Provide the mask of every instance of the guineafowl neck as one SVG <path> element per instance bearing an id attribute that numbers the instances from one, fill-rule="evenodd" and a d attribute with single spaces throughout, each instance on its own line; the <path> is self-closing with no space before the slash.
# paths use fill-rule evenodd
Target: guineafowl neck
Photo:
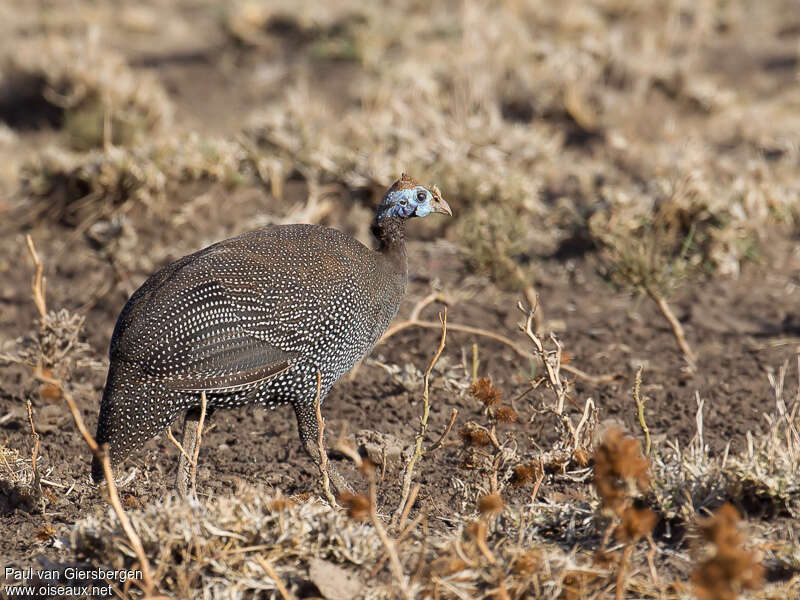
<path id="1" fill-rule="evenodd" d="M 406 237 L 405 226 L 405 220 L 392 217 L 386 217 L 375 221 L 372 227 L 372 232 L 378 242 L 378 251 L 382 253 L 397 267 L 398 271 L 407 272 L 407 258 L 405 241 Z"/>

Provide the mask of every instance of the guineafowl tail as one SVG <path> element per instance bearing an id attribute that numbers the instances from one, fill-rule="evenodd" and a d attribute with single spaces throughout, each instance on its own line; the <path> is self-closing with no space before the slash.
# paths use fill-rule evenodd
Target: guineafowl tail
<path id="1" fill-rule="evenodd" d="M 114 412 L 113 407 L 115 403 L 113 400 L 112 375 L 113 374 L 109 373 L 101 402 L 101 406 L 95 439 L 98 445 L 108 444 L 110 440 L 111 424 L 113 419 L 112 415 Z M 101 462 L 96 455 L 92 457 L 91 471 L 92 477 L 95 483 L 99 483 L 105 479 L 104 469 Z"/>
<path id="2" fill-rule="evenodd" d="M 95 483 L 101 483 L 104 479 L 104 471 L 103 467 L 101 463 L 96 456 L 93 456 L 92 461 L 91 468 L 91 472 L 92 478 Z"/>

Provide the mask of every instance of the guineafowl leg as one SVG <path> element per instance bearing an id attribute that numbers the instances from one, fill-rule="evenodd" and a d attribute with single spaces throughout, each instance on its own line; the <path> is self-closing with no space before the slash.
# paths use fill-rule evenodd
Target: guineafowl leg
<path id="1" fill-rule="evenodd" d="M 313 403 L 303 404 L 298 403 L 294 407 L 297 419 L 300 439 L 306 452 L 312 459 L 318 467 L 321 466 L 321 459 L 318 441 L 319 430 L 316 415 L 315 405 Z M 327 473 L 335 495 L 345 492 L 351 492 L 352 488 L 338 471 L 333 464 L 329 461 L 327 465 Z"/>
<path id="2" fill-rule="evenodd" d="M 180 453 L 176 481 L 176 488 L 182 497 L 188 497 L 190 490 L 194 491 L 197 483 L 191 478 L 192 471 L 190 458 L 193 458 L 198 440 L 198 428 L 201 412 L 199 408 L 189 408 L 185 415 L 181 443 L 185 453 Z"/>

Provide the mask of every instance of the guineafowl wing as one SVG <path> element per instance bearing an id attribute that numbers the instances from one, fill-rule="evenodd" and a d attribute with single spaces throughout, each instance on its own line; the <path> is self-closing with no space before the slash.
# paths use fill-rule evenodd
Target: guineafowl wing
<path id="1" fill-rule="evenodd" d="M 192 364 L 191 371 L 164 379 L 165 386 L 170 389 L 189 392 L 230 393 L 254 388 L 279 375 L 290 367 L 292 355 L 254 338 L 242 330 L 236 335 L 229 335 L 212 342 L 193 347 L 189 353 Z"/>
<path id="2" fill-rule="evenodd" d="M 239 308 L 224 285 L 216 278 L 204 256 L 192 262 L 185 262 L 178 268 L 171 267 L 166 276 L 159 275 L 143 286 L 143 291 L 132 298 L 115 332 L 115 341 L 112 345 L 112 358 L 137 365 L 140 373 L 146 380 L 163 382 L 170 389 L 189 392 L 230 393 L 255 388 L 289 368 L 297 353 L 287 351 L 254 336 L 245 329 Z M 128 317 L 138 313 L 136 320 Z"/>

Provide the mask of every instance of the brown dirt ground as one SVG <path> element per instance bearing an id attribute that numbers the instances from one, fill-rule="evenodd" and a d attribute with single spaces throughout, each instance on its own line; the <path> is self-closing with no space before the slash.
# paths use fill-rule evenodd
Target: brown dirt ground
<path id="1" fill-rule="evenodd" d="M 795 356 L 800 337 L 798 293 L 800 257 L 796 240 L 781 231 L 771 233 L 759 262 L 746 264 L 739 278 L 701 281 L 681 290 L 672 303 L 700 359 L 697 373 L 688 373 L 667 324 L 651 303 L 612 289 L 596 273 L 597 257 L 590 253 L 540 259 L 537 287 L 547 319 L 559 326 L 558 335 L 576 366 L 590 373 L 617 373 L 614 383 L 599 386 L 575 379 L 572 397 L 581 407 L 587 397 L 595 398 L 602 418 L 615 418 L 635 430 L 636 420 L 630 392 L 637 364 L 645 364 L 644 388 L 650 428 L 658 438 L 688 443 L 695 433 L 696 393 L 706 400 L 705 433 L 712 450 L 721 452 L 727 443 L 741 449 L 748 431 L 760 429 L 771 393 L 766 373 Z M 316 492 L 314 467 L 300 450 L 292 409 L 285 407 L 274 412 L 253 408 L 216 413 L 201 452 L 198 487 L 204 495 L 226 492 L 238 478 L 293 494 Z M 104 502 L 97 489 L 89 483 L 89 453 L 66 413 L 49 410 L 47 400 L 30 393 L 36 386 L 29 371 L 18 365 L 0 369 L 0 442 L 28 456 L 32 446 L 22 400 L 32 395 L 41 439 L 40 461 L 47 480 L 53 482 L 45 513 L 59 535 L 66 533 L 74 522 Z M 284 213 L 288 205 L 305 197 L 303 183 L 295 183 L 285 205 L 277 205 L 264 190 L 247 186 L 231 190 L 218 185 L 173 189 L 167 214 L 154 215 L 136 208 L 126 216 L 136 232 L 136 248 L 152 259 L 152 269 L 192 250 L 244 230 L 255 216 L 264 212 Z M 45 263 L 49 307 L 78 311 L 86 316 L 85 334 L 94 358 L 104 360 L 114 321 L 128 294 L 149 275 L 146 269 L 125 273 L 127 279 L 105 291 L 112 270 L 80 234 L 59 225 L 45 222 L 29 230 Z M 471 293 L 448 309 L 450 323 L 477 324 L 526 344 L 518 329 L 517 297 L 466 271 L 455 245 L 445 239 L 430 243 L 431 231 L 420 226 L 411 228 L 409 293 L 400 310 L 402 316 L 433 288 Z M 254 58 L 239 50 L 222 52 L 213 47 L 195 55 L 143 56 L 137 67 L 162 74 L 175 103 L 179 127 L 237 128 L 236 108 L 255 105 L 260 99 L 238 95 L 232 83 Z M 374 430 L 412 441 L 421 409 L 420 389 L 407 387 L 370 360 L 352 378 L 345 376 L 323 404 L 330 439 L 342 430 Z M 36 315 L 29 294 L 31 269 L 20 228 L 0 239 L 0 339 L 9 342 L 30 332 Z M 36 541 L 47 520 L 38 510 L 17 501 L 7 485 L 0 492 L 0 554 L 6 563 L 28 564 L 35 555 L 58 555 L 51 542 Z M 502 344 L 451 331 L 444 356 L 455 366 L 477 341 L 480 349 L 480 373 L 490 375 L 508 398 L 524 389 L 533 366 Z M 160 496 L 173 484 L 177 460 L 175 447 L 162 435 L 126 463 L 122 471 L 138 470 L 136 478 L 122 490 L 131 505 Z M 423 485 L 422 501 L 436 510 L 466 502 L 454 480 L 463 476 L 461 448 L 454 433 L 449 444 L 424 462 L 418 479 Z M 409 328 L 376 349 L 372 356 L 381 362 L 424 369 L 437 344 L 438 332 Z M 454 407 L 459 410 L 456 431 L 467 420 L 482 420 L 474 400 L 435 379 L 429 438 L 437 439 Z M 85 368 L 77 372 L 72 385 L 88 426 L 94 430 L 105 371 Z M 370 214 L 359 199 L 344 197 L 327 223 L 364 235 L 357 222 Z M 389 512 L 400 498 L 397 472 L 389 471 L 381 486 L 380 508 Z M 177 228 L 169 221 L 184 203 L 201 194 L 210 196 L 188 224 Z M 516 404 L 525 421 L 549 396 L 539 390 Z M 525 452 L 538 426 L 534 424 L 506 426 Z M 359 488 L 364 482 L 346 460 L 336 459 L 342 471 Z M 342 76 L 323 81 L 334 97 L 341 98 Z M 47 132 L 32 131 L 30 137 L 47 136 Z M 424 315 L 436 319 L 433 306 Z"/>

